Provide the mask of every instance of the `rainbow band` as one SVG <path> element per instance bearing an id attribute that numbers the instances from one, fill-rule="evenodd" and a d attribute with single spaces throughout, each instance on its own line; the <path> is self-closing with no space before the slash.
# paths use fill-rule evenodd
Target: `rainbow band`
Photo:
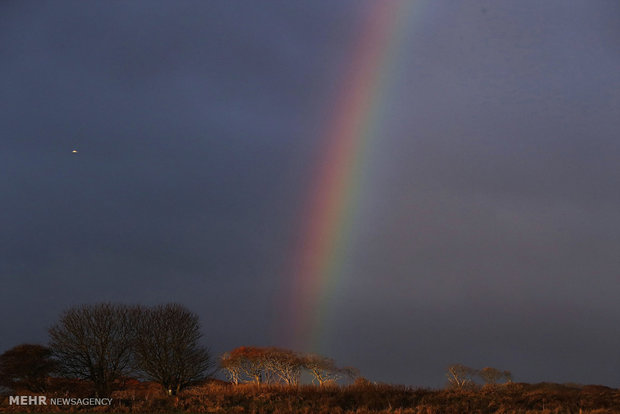
<path id="1" fill-rule="evenodd" d="M 341 277 L 343 262 L 347 256 L 356 201 L 358 197 L 366 147 L 373 138 L 380 119 L 380 107 L 386 92 L 397 43 L 402 34 L 406 17 L 405 8 L 414 1 L 377 0 L 372 3 L 350 66 L 347 82 L 342 89 L 335 112 L 325 135 L 325 148 L 313 186 L 307 210 L 304 215 L 304 227 L 293 277 L 294 281 L 290 307 L 292 320 L 290 329 L 294 336 L 293 343 L 296 348 L 308 351 L 318 351 L 330 294 Z"/>

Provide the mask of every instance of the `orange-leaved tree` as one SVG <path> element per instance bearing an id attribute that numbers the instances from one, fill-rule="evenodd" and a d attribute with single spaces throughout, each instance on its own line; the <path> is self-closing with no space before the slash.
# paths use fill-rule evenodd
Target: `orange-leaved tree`
<path id="1" fill-rule="evenodd" d="M 227 371 L 229 378 L 237 384 L 239 381 L 252 382 L 259 385 L 263 382 L 265 365 L 264 350 L 263 348 L 241 346 L 223 355 L 220 360 L 221 367 Z"/>

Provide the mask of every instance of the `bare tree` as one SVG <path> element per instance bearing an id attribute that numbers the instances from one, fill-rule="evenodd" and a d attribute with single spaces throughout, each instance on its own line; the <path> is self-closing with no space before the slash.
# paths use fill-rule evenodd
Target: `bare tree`
<path id="1" fill-rule="evenodd" d="M 176 394 L 182 389 L 195 382 L 205 379 L 209 375 L 208 371 L 213 365 L 212 359 L 208 349 L 200 345 L 201 334 L 198 316 L 179 304 L 167 304 L 148 309 L 142 309 L 136 328 L 137 334 L 135 344 L 136 369 L 147 379 L 157 382 L 162 385 L 169 395 Z"/>
<path id="2" fill-rule="evenodd" d="M 35 344 L 22 344 L 9 349 L 0 356 L 0 386 L 4 386 L 14 390 L 19 389 L 25 389 L 34 392 L 44 392 L 46 388 L 46 381 L 51 372 L 55 370 L 57 366 L 57 362 L 52 358 L 50 349 L 44 346 Z"/>
<path id="3" fill-rule="evenodd" d="M 319 355 L 309 354 L 299 354 L 293 351 L 279 348 L 253 347 L 241 346 L 223 355 L 220 359 L 220 365 L 226 372 L 230 380 L 236 384 L 242 381 L 258 384 L 279 382 L 288 385 L 298 385 L 303 369 L 307 370 L 313 377 L 313 381 L 321 385 L 346 377 L 353 379 L 359 375 L 358 369 L 347 367 L 343 368 L 337 367 L 333 360 Z"/>
<path id="4" fill-rule="evenodd" d="M 223 355 L 220 360 L 220 366 L 226 371 L 229 378 L 233 383 L 237 384 L 241 381 L 252 382 L 258 384 L 280 382 L 290 385 L 298 384 L 301 373 L 302 365 L 301 357 L 292 351 L 279 348 L 251 347 L 240 347 Z"/>
<path id="5" fill-rule="evenodd" d="M 336 381 L 344 377 L 354 378 L 359 375 L 358 371 L 353 368 L 341 368 L 337 367 L 334 360 L 320 355 L 312 354 L 308 354 L 303 357 L 303 365 L 310 373 L 313 377 L 313 382 L 317 382 L 321 386 L 327 383 Z"/>
<path id="6" fill-rule="evenodd" d="M 341 367 L 340 370 L 341 376 L 342 378 L 346 378 L 350 380 L 357 380 L 360 376 L 360 370 L 354 367 Z"/>
<path id="7" fill-rule="evenodd" d="M 132 362 L 136 308 L 123 305 L 118 305 L 107 303 L 93 305 L 86 305 L 70 308 L 62 314 L 59 322 L 49 330 L 50 340 L 50 348 L 60 364 L 60 372 L 68 377 L 79 378 L 92 381 L 97 396 L 107 396 L 111 393 L 114 381 L 129 374 L 131 370 Z"/>
<path id="8" fill-rule="evenodd" d="M 276 348 L 268 348 L 264 350 L 265 370 L 269 373 L 268 378 L 276 379 L 288 385 L 298 385 L 303 365 L 303 361 L 301 356 L 291 350 Z"/>
<path id="9" fill-rule="evenodd" d="M 485 384 L 492 385 L 497 383 L 504 378 L 506 378 L 506 373 L 509 371 L 501 371 L 495 368 L 491 367 L 485 367 L 478 371 L 478 376 L 483 380 Z"/>
<path id="10" fill-rule="evenodd" d="M 472 385 L 473 383 L 472 377 L 477 374 L 477 370 L 460 364 L 455 364 L 448 367 L 448 371 L 446 374 L 449 383 L 451 387 L 458 389 L 463 389 Z"/>
<path id="11" fill-rule="evenodd" d="M 231 355 L 231 353 L 224 353 L 220 358 L 220 367 L 224 369 L 230 381 L 237 385 L 242 379 L 243 372 L 240 358 L 235 356 Z"/>

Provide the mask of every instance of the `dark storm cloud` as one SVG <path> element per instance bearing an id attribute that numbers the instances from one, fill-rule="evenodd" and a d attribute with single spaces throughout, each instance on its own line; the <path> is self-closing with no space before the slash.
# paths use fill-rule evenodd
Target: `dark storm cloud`
<path id="1" fill-rule="evenodd" d="M 347 44 L 351 29 L 348 19 L 356 13 L 344 4 L 331 7 L 328 14 L 307 4 L 292 7 L 286 2 L 266 8 L 254 3 L 159 2 L 114 4 L 73 2 L 3 3 L 2 26 L 2 84 L 0 157 L 2 204 L 2 311 L 20 317 L 7 319 L 0 346 L 3 350 L 20 341 L 45 341 L 45 331 L 62 309 L 72 304 L 105 300 L 150 303 L 179 301 L 200 312 L 210 344 L 217 352 L 244 343 L 264 343 L 274 319 L 273 294 L 278 288 L 283 253 L 289 245 L 301 197 L 297 191 L 308 161 L 302 155 L 312 150 L 317 121 L 338 63 L 338 48 L 309 48 L 315 42 L 334 45 Z"/>
<path id="2" fill-rule="evenodd" d="M 46 342 L 45 330 L 68 305 L 105 300 L 150 303 L 180 301 L 200 313 L 209 345 L 217 352 L 241 345 L 272 344 L 271 330 L 281 319 L 287 264 L 301 225 L 299 221 L 319 143 L 348 67 L 366 2 L 135 2 L 4 2 L 0 8 L 0 112 L 1 310 L 6 316 L 0 350 L 25 341 Z M 329 309 L 324 351 L 375 380 L 439 386 L 445 366 L 454 362 L 513 370 L 517 380 L 595 382 L 620 385 L 618 358 L 620 212 L 618 159 L 620 106 L 618 7 L 615 2 L 478 2 L 420 4 L 395 59 L 381 122 L 367 154 L 350 255 Z"/>
<path id="3" fill-rule="evenodd" d="M 618 9 L 584 7 L 584 3 L 558 10 L 556 2 L 533 8 L 531 3 L 498 6 L 490 3 L 478 18 L 476 8 L 463 8 L 462 13 L 446 15 L 437 33 L 411 36 L 410 73 L 405 75 L 387 117 L 392 123 L 383 138 L 391 144 L 376 144 L 367 174 L 371 183 L 358 231 L 356 263 L 336 300 L 349 301 L 344 309 L 358 309 L 338 326 L 359 321 L 370 324 L 379 313 L 382 321 L 367 338 L 357 337 L 364 354 L 389 350 L 408 357 L 411 363 L 384 370 L 387 379 L 390 372 L 413 370 L 409 375 L 442 380 L 426 369 L 459 361 L 476 366 L 509 364 L 519 377 L 617 383 L 618 377 L 612 372 L 619 362 L 612 345 L 620 339 L 613 327 L 617 318 L 620 217 L 617 212 L 620 175 L 617 167 L 620 100 L 619 56 L 610 52 L 618 41 L 618 31 L 609 15 L 618 16 Z M 390 347 L 382 339 L 393 335 L 411 338 Z M 421 357 L 434 360 L 420 366 Z M 601 377 L 590 376 L 594 368 Z M 347 335 L 362 331 L 352 328 Z"/>

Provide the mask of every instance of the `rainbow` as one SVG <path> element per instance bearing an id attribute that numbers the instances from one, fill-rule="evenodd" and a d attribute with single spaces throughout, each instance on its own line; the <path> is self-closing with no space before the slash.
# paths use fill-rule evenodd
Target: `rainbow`
<path id="1" fill-rule="evenodd" d="M 365 13 L 361 33 L 351 58 L 346 82 L 341 89 L 325 133 L 320 157 L 302 217 L 301 241 L 297 249 L 292 277 L 292 290 L 288 296 L 290 313 L 287 332 L 294 337 L 286 342 L 297 348 L 318 353 L 328 311 L 330 294 L 342 277 L 342 266 L 348 255 L 356 202 L 359 198 L 361 177 L 367 148 L 372 140 L 376 139 L 376 131 L 382 117 L 382 107 L 393 76 L 399 42 L 403 37 L 408 15 L 414 0 L 377 0 L 370 3 L 371 7 Z"/>

